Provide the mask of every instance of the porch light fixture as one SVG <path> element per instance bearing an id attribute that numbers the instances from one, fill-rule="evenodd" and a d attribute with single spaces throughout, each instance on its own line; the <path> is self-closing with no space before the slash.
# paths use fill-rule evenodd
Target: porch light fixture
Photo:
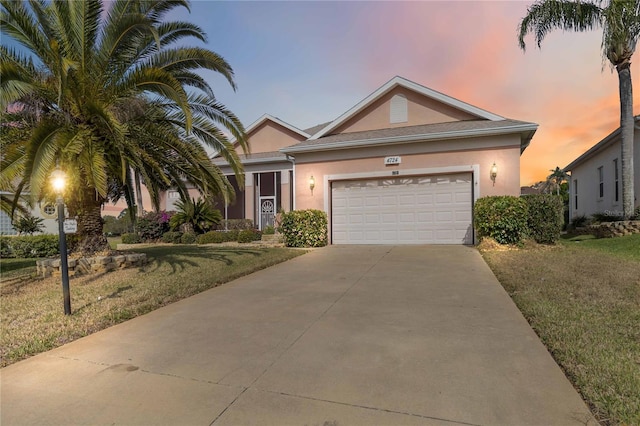
<path id="1" fill-rule="evenodd" d="M 67 253 L 66 236 L 64 231 L 65 209 L 63 194 L 66 184 L 66 177 L 64 172 L 57 168 L 51 175 L 51 182 L 56 195 L 58 219 L 59 240 L 60 262 L 62 281 L 64 304 L 64 309 L 65 315 L 71 315 L 71 309 L 69 285 L 68 264 Z"/>
<path id="2" fill-rule="evenodd" d="M 498 170 L 497 166 L 494 162 L 490 170 L 490 177 L 493 183 L 493 186 L 495 186 L 495 182 L 497 175 Z"/>
<path id="3" fill-rule="evenodd" d="M 315 187 L 315 180 L 313 176 L 314 175 L 312 175 L 309 180 L 309 187 L 312 193 Z"/>

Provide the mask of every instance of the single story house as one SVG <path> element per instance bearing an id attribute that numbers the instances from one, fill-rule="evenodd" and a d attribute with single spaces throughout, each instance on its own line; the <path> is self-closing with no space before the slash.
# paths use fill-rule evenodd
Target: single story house
<path id="1" fill-rule="evenodd" d="M 33 216 L 38 218 L 43 219 L 42 226 L 42 233 L 49 234 L 58 234 L 57 211 L 56 203 L 50 202 L 44 202 L 36 203 L 33 207 L 29 209 L 29 213 Z M 17 230 L 13 227 L 12 220 L 9 214 L 5 213 L 4 211 L 0 211 L 0 235 L 16 235 L 18 234 Z M 2 192 L 3 195 L 13 197 L 13 193 L 6 192 Z M 16 211 L 15 216 L 19 217 L 20 213 Z"/>
<path id="2" fill-rule="evenodd" d="M 328 214 L 330 244 L 473 244 L 472 207 L 477 198 L 492 195 L 520 195 L 520 156 L 529 144 L 538 126 L 534 123 L 509 119 L 474 106 L 401 77 L 394 77 L 333 121 L 304 130 L 266 114 L 246 129 L 252 153 L 240 156 L 245 167 L 245 188 L 239 188 L 235 203 L 224 208 L 225 218 L 251 218 L 260 229 L 273 224 L 275 213 L 280 210 L 320 209 Z M 222 158 L 212 159 L 234 183 L 231 170 Z"/>
<path id="3" fill-rule="evenodd" d="M 570 173 L 569 186 L 570 195 L 569 212 L 570 219 L 582 216 L 590 216 L 596 213 L 613 216 L 623 216 L 622 199 L 621 146 L 620 127 L 612 132 L 564 168 L 565 172 Z M 640 115 L 634 117 L 634 209 L 640 205 L 640 174 L 637 170 L 640 166 Z"/>

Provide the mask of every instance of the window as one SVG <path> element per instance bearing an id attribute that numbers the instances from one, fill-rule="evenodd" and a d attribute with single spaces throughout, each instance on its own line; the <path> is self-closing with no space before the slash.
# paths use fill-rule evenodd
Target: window
<path id="1" fill-rule="evenodd" d="M 575 180 L 573 181 L 574 205 L 574 209 L 578 210 L 578 182 L 579 181 Z"/>
<path id="2" fill-rule="evenodd" d="M 604 178 L 603 167 L 601 166 L 596 170 L 598 170 L 599 192 L 599 198 L 603 198 L 604 194 Z"/>
<path id="3" fill-rule="evenodd" d="M 619 178 L 618 163 L 618 159 L 614 159 L 613 161 L 614 175 L 614 201 L 617 202 L 619 201 Z"/>
<path id="4" fill-rule="evenodd" d="M 178 191 L 169 191 L 168 196 L 169 199 L 179 199 L 180 197 L 180 195 Z"/>
<path id="5" fill-rule="evenodd" d="M 403 123 L 408 121 L 408 105 L 406 97 L 403 95 L 398 94 L 393 96 L 391 100 L 390 107 L 390 123 Z"/>

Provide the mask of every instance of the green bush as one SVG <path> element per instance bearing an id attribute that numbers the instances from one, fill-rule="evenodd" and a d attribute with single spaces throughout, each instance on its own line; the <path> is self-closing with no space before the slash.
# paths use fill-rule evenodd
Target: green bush
<path id="1" fill-rule="evenodd" d="M 254 229 L 254 225 L 252 219 L 228 219 L 224 220 L 221 220 L 218 226 L 218 230 L 239 230 Z"/>
<path id="2" fill-rule="evenodd" d="M 22 258 L 29 258 L 50 257 L 59 254 L 59 240 L 57 235 L 38 235 L 36 236 L 26 236 L 4 237 L 0 237 L 0 253 L 3 258 L 11 257 Z"/>
<path id="3" fill-rule="evenodd" d="M 564 206 L 562 197 L 558 195 L 542 194 L 533 194 L 520 197 L 528 204 L 528 215 L 527 219 L 528 235 L 539 243 L 552 244 L 559 240 L 564 221 Z"/>
<path id="4" fill-rule="evenodd" d="M 222 231 L 223 237 L 223 242 L 233 242 L 238 241 L 240 230 L 231 230 L 229 231 Z"/>
<path id="5" fill-rule="evenodd" d="M 224 238 L 225 238 L 224 234 L 226 233 L 219 231 L 211 231 L 204 234 L 198 235 L 196 239 L 196 244 L 200 244 L 221 243 L 225 241 Z"/>
<path id="6" fill-rule="evenodd" d="M 183 234 L 180 232 L 176 232 L 170 231 L 163 234 L 161 240 L 165 243 L 170 243 L 177 244 L 181 243 L 181 239 Z"/>
<path id="7" fill-rule="evenodd" d="M 196 234 L 194 233 L 187 232 L 181 235 L 181 243 L 184 244 L 194 244 L 196 241 Z"/>
<path id="8" fill-rule="evenodd" d="M 275 228 L 272 226 L 268 226 L 264 228 L 263 233 L 263 234 L 267 235 L 271 235 L 275 234 Z"/>
<path id="9" fill-rule="evenodd" d="M 289 247 L 319 247 L 326 246 L 328 242 L 328 224 L 326 212 L 311 209 L 309 210 L 296 210 L 283 213 L 279 229 L 279 232 L 283 234 L 285 245 Z"/>
<path id="10" fill-rule="evenodd" d="M 516 244 L 520 243 L 527 233 L 528 209 L 528 204 L 524 199 L 513 196 L 489 196 L 478 199 L 474 206 L 474 226 L 480 238 L 485 237 L 491 237 L 501 244 Z"/>
<path id="11" fill-rule="evenodd" d="M 163 234 L 170 231 L 170 227 L 169 223 L 172 215 L 172 213 L 163 211 L 161 212 L 151 212 L 147 213 L 142 217 L 138 219 L 136 227 L 139 235 L 143 241 L 147 242 L 152 241 L 157 241 L 162 238 Z"/>
<path id="12" fill-rule="evenodd" d="M 241 230 L 238 235 L 237 241 L 240 243 L 248 243 L 261 240 L 262 233 L 260 231 L 253 229 L 248 229 L 244 230 Z"/>
<path id="13" fill-rule="evenodd" d="M 634 214 L 631 218 L 631 220 L 640 220 L 640 205 L 634 209 Z"/>
<path id="14" fill-rule="evenodd" d="M 122 234 L 121 239 L 123 244 L 137 244 L 142 242 L 142 238 L 137 234 L 131 233 L 124 233 L 126 234 Z"/>
<path id="15" fill-rule="evenodd" d="M 571 220 L 570 228 L 575 229 L 581 227 L 583 227 L 589 224 L 589 220 L 587 216 L 583 215 L 575 217 Z"/>

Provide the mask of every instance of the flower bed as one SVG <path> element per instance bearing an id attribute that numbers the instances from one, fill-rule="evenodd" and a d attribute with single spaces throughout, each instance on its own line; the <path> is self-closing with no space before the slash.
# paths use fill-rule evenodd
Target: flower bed
<path id="1" fill-rule="evenodd" d="M 118 254 L 110 256 L 99 256 L 88 258 L 72 258 L 68 259 L 68 268 L 69 276 L 96 273 L 102 273 L 114 270 L 141 266 L 145 265 L 148 261 L 146 254 L 128 253 L 130 254 Z M 60 259 L 45 259 L 36 261 L 37 271 L 37 275 L 42 277 L 57 276 L 61 275 L 61 263 Z"/>

